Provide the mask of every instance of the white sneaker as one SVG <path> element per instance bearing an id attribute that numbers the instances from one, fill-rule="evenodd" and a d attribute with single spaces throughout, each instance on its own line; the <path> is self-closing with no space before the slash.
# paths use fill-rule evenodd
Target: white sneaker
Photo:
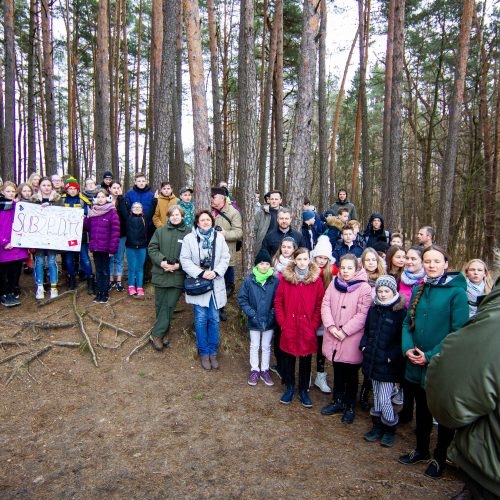
<path id="1" fill-rule="evenodd" d="M 43 285 L 37 285 L 36 295 L 35 296 L 37 300 L 43 300 L 44 298 L 44 289 Z"/>
<path id="2" fill-rule="evenodd" d="M 327 376 L 326 372 L 321 373 L 319 372 L 318 371 L 314 385 L 320 389 L 322 393 L 327 393 L 327 394 L 331 393 L 331 389 L 328 385 L 326 380 Z"/>
<path id="3" fill-rule="evenodd" d="M 52 299 L 57 297 L 58 296 L 58 292 L 57 288 L 51 287 L 50 292 L 50 298 Z"/>

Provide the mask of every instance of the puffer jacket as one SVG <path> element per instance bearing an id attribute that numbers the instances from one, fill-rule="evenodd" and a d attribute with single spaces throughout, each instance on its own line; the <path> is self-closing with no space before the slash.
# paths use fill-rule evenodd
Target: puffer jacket
<path id="1" fill-rule="evenodd" d="M 452 444 L 448 452 L 449 457 L 468 475 L 500 499 L 500 337 L 498 327 L 500 323 L 500 280 L 497 280 L 495 287 L 479 306 L 478 314 L 459 330 L 447 336 L 443 342 L 440 354 L 433 357 L 428 367 L 426 386 L 426 393 L 429 409 L 439 422 L 449 428 L 457 430 Z"/>
<path id="2" fill-rule="evenodd" d="M 84 220 L 84 229 L 88 231 L 90 236 L 89 249 L 92 252 L 104 252 L 114 255 L 118 250 L 120 235 L 120 222 L 116 209 L 113 208 L 100 216 L 86 217 Z"/>
<path id="3" fill-rule="evenodd" d="M 148 213 L 149 209 L 154 197 L 154 193 L 153 193 L 148 185 L 146 185 L 145 188 L 141 189 L 135 186 L 125 194 L 125 199 L 127 202 L 129 207 L 132 207 L 133 203 L 138 202 L 142 204 L 143 210 L 144 213 Z M 148 224 L 152 226 L 152 217 L 148 220 Z"/>
<path id="4" fill-rule="evenodd" d="M 417 347 L 424 352 L 428 364 L 434 355 L 440 352 L 441 344 L 446 336 L 462 327 L 469 318 L 468 301 L 466 293 L 466 279 L 461 273 L 447 273 L 445 284 L 438 285 L 426 284 L 415 311 L 415 330 L 410 332 L 410 314 L 413 302 L 419 287 L 414 288 L 408 311 L 403 323 L 402 344 L 403 356 L 409 350 Z M 406 360 L 405 378 L 409 381 L 424 386 L 427 369 L 427 365 L 422 366 L 413 364 Z"/>
<path id="5" fill-rule="evenodd" d="M 274 329 L 275 325 L 274 300 L 275 294 L 279 283 L 279 279 L 273 276 L 269 277 L 264 284 L 258 283 L 253 273 L 244 279 L 238 294 L 238 304 L 247 317 L 247 326 L 248 330 L 264 331 Z"/>
<path id="6" fill-rule="evenodd" d="M 310 263 L 308 272 L 303 281 L 299 281 L 294 269 L 296 264 L 292 261 L 282 272 L 282 278 L 277 288 L 274 302 L 276 319 L 281 329 L 280 347 L 283 351 L 295 356 L 304 356 L 315 353 L 317 349 L 317 331 L 321 324 L 321 303 L 324 293 L 324 289 L 318 266 L 314 263 Z"/>
<path id="7" fill-rule="evenodd" d="M 404 358 L 401 352 L 401 344 L 402 324 L 406 315 L 406 297 L 400 296 L 397 302 L 391 306 L 373 305 L 369 310 L 363 336 L 360 343 L 360 349 L 363 354 L 363 362 L 362 369 L 364 374 L 371 379 L 382 382 L 401 382 L 404 372 Z"/>
<path id="8" fill-rule="evenodd" d="M 337 245 L 341 242 L 341 232 L 344 225 L 339 217 L 331 215 L 328 215 L 325 220 L 326 220 L 326 225 L 324 235 L 325 233 L 328 237 L 332 246 L 332 249 L 335 249 Z"/>
<path id="9" fill-rule="evenodd" d="M 365 323 L 371 303 L 371 290 L 365 269 L 361 269 L 354 276 L 352 281 L 362 280 L 361 284 L 354 291 L 343 293 L 335 288 L 335 277 L 325 293 L 321 308 L 322 321 L 325 328 L 322 350 L 327 359 L 350 364 L 361 364 L 363 355 L 359 349 L 359 345 L 364 332 Z M 335 338 L 328 330 L 331 326 L 335 326 L 347 335 L 342 341 Z"/>
<path id="10" fill-rule="evenodd" d="M 16 202 L 13 200 L 12 209 L 0 211 L 0 262 L 7 262 L 25 259 L 28 257 L 28 251 L 26 248 L 14 247 L 10 249 L 5 249 L 5 246 L 11 242 L 11 236 L 14 219 Z"/>
<path id="11" fill-rule="evenodd" d="M 153 224 L 158 228 L 164 226 L 167 220 L 167 212 L 170 207 L 177 204 L 179 200 L 175 195 L 167 196 L 160 194 L 158 196 L 156 208 L 152 217 Z"/>

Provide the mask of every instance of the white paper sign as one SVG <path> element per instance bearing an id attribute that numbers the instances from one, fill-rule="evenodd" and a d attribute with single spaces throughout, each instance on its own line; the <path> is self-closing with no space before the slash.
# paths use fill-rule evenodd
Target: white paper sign
<path id="1" fill-rule="evenodd" d="M 38 204 L 20 202 L 16 205 L 11 237 L 11 246 L 17 247 L 54 250 L 75 251 L 80 251 L 83 227 L 84 212 L 82 208 L 51 206 L 42 207 Z"/>

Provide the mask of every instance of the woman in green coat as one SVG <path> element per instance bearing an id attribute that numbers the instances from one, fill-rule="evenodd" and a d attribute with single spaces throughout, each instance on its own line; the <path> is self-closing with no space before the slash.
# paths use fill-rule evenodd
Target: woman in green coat
<path id="1" fill-rule="evenodd" d="M 155 298 L 156 320 L 151 336 L 151 341 L 154 349 L 160 351 L 169 343 L 166 336 L 169 329 L 172 316 L 178 300 L 183 289 L 184 277 L 179 260 L 183 237 L 190 233 L 191 228 L 184 223 L 184 210 L 178 205 L 173 205 L 167 209 L 168 222 L 156 230 L 149 244 L 148 252 L 153 264 L 152 273 L 152 282 L 155 287 Z"/>
<path id="2" fill-rule="evenodd" d="M 457 330 L 468 320 L 468 303 L 465 278 L 459 273 L 447 273 L 448 257 L 445 251 L 434 244 L 424 251 L 422 257 L 425 274 L 423 283 L 414 288 L 406 317 L 403 323 L 402 342 L 403 353 L 407 360 L 405 377 L 415 393 L 416 411 L 416 430 L 417 442 L 415 450 L 399 458 L 399 462 L 408 465 L 423 462 L 430 462 L 425 472 L 426 476 L 433 478 L 441 477 L 446 461 L 447 450 L 453 438 L 454 431 L 438 424 L 438 438 L 432 461 L 429 451 L 430 437 L 433 425 L 432 416 L 427 405 L 425 382 L 427 367 L 433 356 L 440 352 L 442 342 L 448 334 Z"/>

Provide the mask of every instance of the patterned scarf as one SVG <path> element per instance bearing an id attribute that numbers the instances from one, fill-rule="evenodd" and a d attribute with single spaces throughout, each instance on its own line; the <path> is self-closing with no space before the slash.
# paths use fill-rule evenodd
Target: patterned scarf
<path id="1" fill-rule="evenodd" d="M 206 231 L 198 227 L 197 226 L 196 231 L 197 235 L 199 236 L 202 247 L 203 250 L 207 250 L 211 248 L 211 244 L 213 239 L 214 228 L 212 227 L 207 230 Z"/>
<path id="2" fill-rule="evenodd" d="M 474 316 L 477 312 L 477 298 L 485 294 L 485 290 L 486 284 L 484 280 L 479 284 L 475 284 L 470 281 L 469 278 L 466 278 L 467 286 L 467 294 L 469 306 L 469 315 L 470 317 Z"/>
<path id="3" fill-rule="evenodd" d="M 419 283 L 424 276 L 425 276 L 425 272 L 423 268 L 417 273 L 414 274 L 409 271 L 405 268 L 404 271 L 401 276 L 401 281 L 406 285 L 410 287 L 410 286 L 414 286 Z"/>
<path id="4" fill-rule="evenodd" d="M 345 282 L 341 277 L 337 276 L 336 276 L 334 280 L 334 284 L 336 289 L 342 293 L 350 293 L 354 291 L 361 286 L 361 284 L 365 282 L 362 280 L 356 280 Z"/>
<path id="5" fill-rule="evenodd" d="M 424 276 L 424 283 L 427 284 L 435 285 L 439 285 L 443 284 L 446 280 L 446 273 L 444 273 L 438 277 L 434 278 L 428 276 Z"/>
<path id="6" fill-rule="evenodd" d="M 115 206 L 113 202 L 108 202 L 103 205 L 99 205 L 95 204 L 92 207 L 89 211 L 88 214 L 89 217 L 95 217 L 103 215 L 111 211 L 111 210 L 115 210 Z"/>

